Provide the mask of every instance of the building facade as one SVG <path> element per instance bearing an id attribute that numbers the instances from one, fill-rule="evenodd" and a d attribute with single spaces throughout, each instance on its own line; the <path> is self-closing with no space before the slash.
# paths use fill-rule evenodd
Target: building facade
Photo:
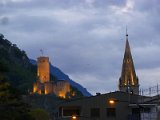
<path id="1" fill-rule="evenodd" d="M 140 115 L 138 111 L 136 112 L 138 113 L 131 113 L 133 112 L 131 108 L 129 108 L 129 104 L 132 103 L 137 103 L 138 96 L 136 95 L 130 95 L 130 94 L 125 92 L 117 91 L 118 92 L 114 92 L 105 94 L 82 98 L 77 99 L 68 101 L 59 105 L 55 110 L 54 113 L 54 120 L 72 120 L 72 116 L 76 116 L 78 118 L 75 120 L 128 120 L 129 116 L 132 116 L 133 114 L 138 118 L 134 120 L 139 120 Z"/>
<path id="2" fill-rule="evenodd" d="M 43 83 L 51 81 L 50 80 L 50 76 L 49 61 L 49 57 L 40 57 L 38 58 L 37 59 L 37 67 L 38 65 L 37 70 L 37 75 L 39 82 Z"/>
<path id="3" fill-rule="evenodd" d="M 159 120 L 158 113 L 157 104 L 156 104 L 150 101 L 154 99 L 151 97 L 147 97 L 120 91 L 115 91 L 117 92 L 113 92 L 104 94 L 99 94 L 95 96 L 81 98 L 70 100 L 69 100 L 58 105 L 55 109 L 53 113 L 54 115 L 54 120 Z"/>

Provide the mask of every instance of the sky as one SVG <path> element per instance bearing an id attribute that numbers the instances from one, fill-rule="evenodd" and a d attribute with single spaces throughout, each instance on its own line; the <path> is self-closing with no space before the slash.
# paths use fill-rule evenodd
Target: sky
<path id="1" fill-rule="evenodd" d="M 80 83 L 84 87 L 92 94 L 99 92 L 101 93 L 105 93 L 118 90 L 118 83 L 121 72 L 125 45 L 126 25 L 128 32 L 130 45 L 136 71 L 140 84 L 140 88 L 146 88 L 160 84 L 160 10 L 160 0 L 0 0 L 0 31 L 6 38 L 26 52 L 29 57 L 33 59 L 37 59 L 37 57 L 41 55 L 40 49 L 43 49 L 44 55 L 49 57 L 52 64 L 60 69 L 76 82 Z"/>

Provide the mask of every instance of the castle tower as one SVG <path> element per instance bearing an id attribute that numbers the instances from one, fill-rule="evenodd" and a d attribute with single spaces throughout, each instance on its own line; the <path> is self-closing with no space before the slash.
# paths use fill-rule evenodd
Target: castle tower
<path id="1" fill-rule="evenodd" d="M 119 87 L 120 91 L 128 92 L 130 93 L 139 94 L 139 87 L 138 76 L 137 78 L 136 74 L 133 61 L 132 57 L 129 43 L 128 39 L 128 35 L 126 32 L 126 42 L 125 51 L 124 55 L 122 68 L 120 80 L 119 78 Z"/>
<path id="2" fill-rule="evenodd" d="M 47 57 L 42 56 L 37 58 L 37 77 L 38 77 L 37 81 L 33 83 L 33 93 L 46 95 L 49 94 L 54 94 L 62 98 L 65 98 L 68 92 L 69 93 L 70 91 L 70 84 L 68 82 L 64 81 L 60 81 L 54 82 L 56 81 L 50 81 L 50 69 L 49 58 Z"/>
<path id="3" fill-rule="evenodd" d="M 37 73 L 38 81 L 41 83 L 49 82 L 50 80 L 50 73 L 49 62 L 49 58 L 47 57 L 39 57 L 38 59 L 37 57 L 38 63 L 38 68 Z"/>

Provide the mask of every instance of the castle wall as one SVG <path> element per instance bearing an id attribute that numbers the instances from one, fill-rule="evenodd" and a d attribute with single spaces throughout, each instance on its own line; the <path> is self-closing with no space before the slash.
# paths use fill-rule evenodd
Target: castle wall
<path id="1" fill-rule="evenodd" d="M 33 93 L 36 93 L 41 94 L 45 91 L 43 90 L 44 88 L 43 84 L 39 82 L 35 82 L 33 85 Z"/>
<path id="2" fill-rule="evenodd" d="M 60 97 L 65 98 L 67 92 L 70 92 L 70 84 L 67 82 L 63 80 L 64 81 L 59 81 L 56 83 L 55 94 Z"/>
<path id="3" fill-rule="evenodd" d="M 36 93 L 38 90 L 37 82 L 36 81 L 33 85 L 33 93 Z"/>
<path id="4" fill-rule="evenodd" d="M 53 83 L 51 82 L 48 82 L 44 83 L 44 88 L 45 94 L 48 94 L 53 93 Z"/>

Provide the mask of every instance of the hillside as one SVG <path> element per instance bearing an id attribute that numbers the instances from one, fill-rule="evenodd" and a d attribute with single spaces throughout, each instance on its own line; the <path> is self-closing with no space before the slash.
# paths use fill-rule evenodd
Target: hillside
<path id="1" fill-rule="evenodd" d="M 8 72 L 5 73 L 8 79 L 8 81 L 10 84 L 21 92 L 21 94 L 27 94 L 31 91 L 32 91 L 33 82 L 35 82 L 37 78 L 36 77 L 37 70 L 36 61 L 32 60 L 30 60 L 25 52 L 25 51 L 22 50 L 18 48 L 16 44 L 13 44 L 8 40 L 1 34 L 0 35 L 0 63 L 1 63 L 5 64 L 8 68 Z M 50 69 L 51 71 L 51 80 L 53 81 L 60 80 L 64 80 L 68 81 L 71 85 L 71 89 L 74 91 L 75 91 L 77 97 L 80 96 L 84 95 L 85 96 L 90 96 L 90 94 L 87 90 L 77 83 L 73 81 L 59 69 L 51 65 Z"/>
<path id="2" fill-rule="evenodd" d="M 12 44 L 9 40 L 5 39 L 5 38 L 1 33 L 0 36 L 0 62 L 8 67 L 8 71 L 5 73 L 7 77 L 8 81 L 12 86 L 17 88 L 22 94 L 27 94 L 29 89 L 30 91 L 32 88 L 32 84 L 36 79 L 36 67 L 30 63 L 29 59 L 24 51 L 18 48 L 16 44 Z"/>

